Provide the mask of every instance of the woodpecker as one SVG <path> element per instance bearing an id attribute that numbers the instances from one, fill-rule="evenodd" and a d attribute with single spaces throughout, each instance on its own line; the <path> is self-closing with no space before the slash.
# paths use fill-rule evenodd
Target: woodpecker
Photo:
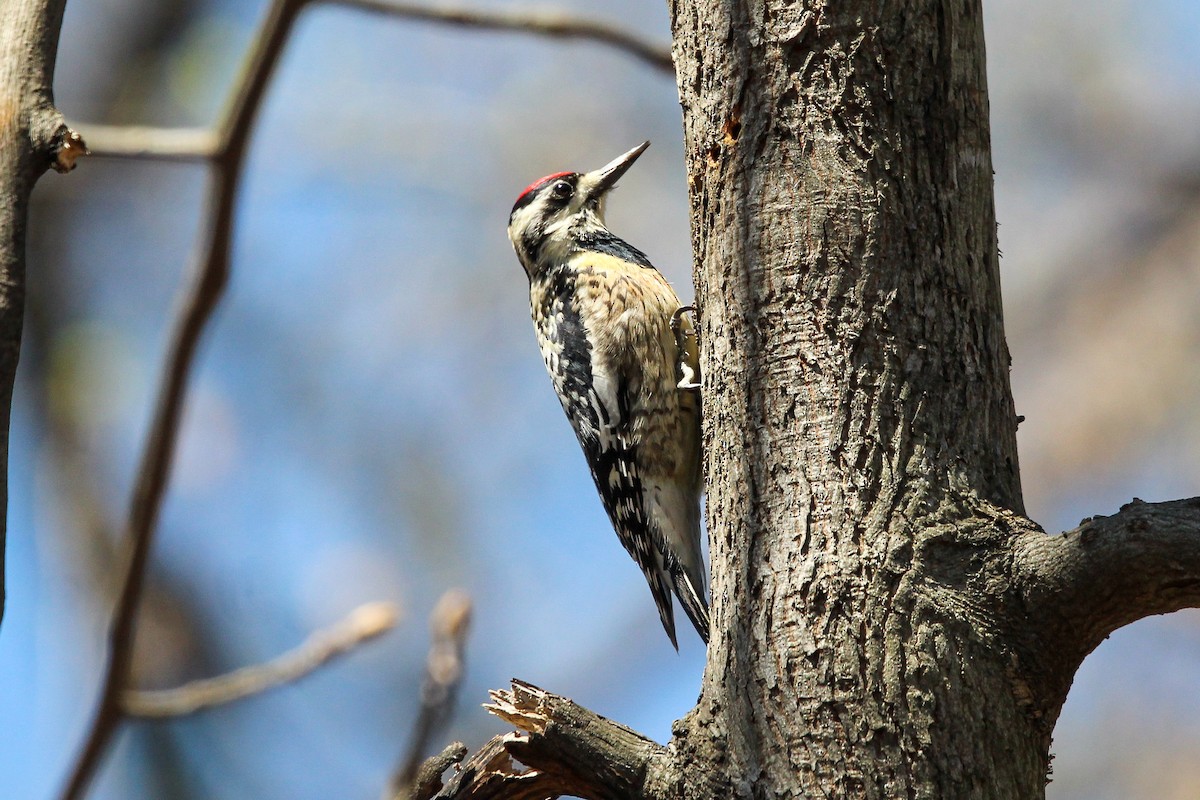
<path id="1" fill-rule="evenodd" d="M 672 590 L 704 642 L 710 637 L 699 521 L 701 488 L 699 368 L 695 328 L 673 289 L 642 252 L 611 233 L 604 222 L 604 198 L 650 143 L 646 141 L 596 171 L 553 173 L 531 184 L 517 198 L 509 218 L 508 234 L 529 281 L 531 312 L 542 357 L 560 401 L 582 447 L 598 492 L 619 540 L 644 573 L 670 642 L 678 649 L 671 595 Z"/>

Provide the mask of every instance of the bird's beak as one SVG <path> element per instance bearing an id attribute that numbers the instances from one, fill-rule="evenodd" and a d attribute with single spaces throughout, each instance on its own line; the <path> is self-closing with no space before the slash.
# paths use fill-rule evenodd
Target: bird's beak
<path id="1" fill-rule="evenodd" d="M 646 141 L 618 157 L 600 169 L 588 173 L 583 177 L 589 186 L 588 193 L 589 199 L 594 200 L 601 198 L 614 187 L 617 182 L 648 147 L 650 142 Z"/>

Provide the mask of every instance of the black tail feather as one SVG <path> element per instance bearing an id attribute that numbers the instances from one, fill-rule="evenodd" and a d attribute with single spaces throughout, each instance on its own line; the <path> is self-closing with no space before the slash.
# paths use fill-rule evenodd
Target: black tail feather
<path id="1" fill-rule="evenodd" d="M 675 594 L 678 598 L 683 609 L 706 645 L 709 641 L 710 623 L 710 615 L 708 603 L 703 594 L 703 588 L 695 586 L 680 564 L 674 563 L 670 572 L 671 580 Z"/>

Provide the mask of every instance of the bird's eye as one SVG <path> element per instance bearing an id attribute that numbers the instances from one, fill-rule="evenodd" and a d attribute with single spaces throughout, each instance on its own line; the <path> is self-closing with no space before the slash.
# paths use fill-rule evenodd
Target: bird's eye
<path id="1" fill-rule="evenodd" d="M 568 198 L 572 193 L 572 187 L 567 181 L 559 181 L 552 186 L 552 196 L 556 199 L 562 200 Z"/>

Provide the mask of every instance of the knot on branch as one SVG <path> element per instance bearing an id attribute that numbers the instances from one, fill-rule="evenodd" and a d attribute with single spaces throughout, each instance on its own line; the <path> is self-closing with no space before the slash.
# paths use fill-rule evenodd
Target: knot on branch
<path id="1" fill-rule="evenodd" d="M 79 158 L 91 154 L 81 134 L 63 124 L 59 128 L 55 137 L 55 142 L 52 148 L 53 152 L 52 168 L 59 173 L 67 173 L 74 169 Z"/>
<path id="2" fill-rule="evenodd" d="M 78 159 L 90 153 L 81 135 L 67 125 L 61 112 L 46 100 L 32 107 L 27 122 L 27 135 L 33 159 L 39 174 L 49 167 L 62 174 L 73 170 Z"/>

